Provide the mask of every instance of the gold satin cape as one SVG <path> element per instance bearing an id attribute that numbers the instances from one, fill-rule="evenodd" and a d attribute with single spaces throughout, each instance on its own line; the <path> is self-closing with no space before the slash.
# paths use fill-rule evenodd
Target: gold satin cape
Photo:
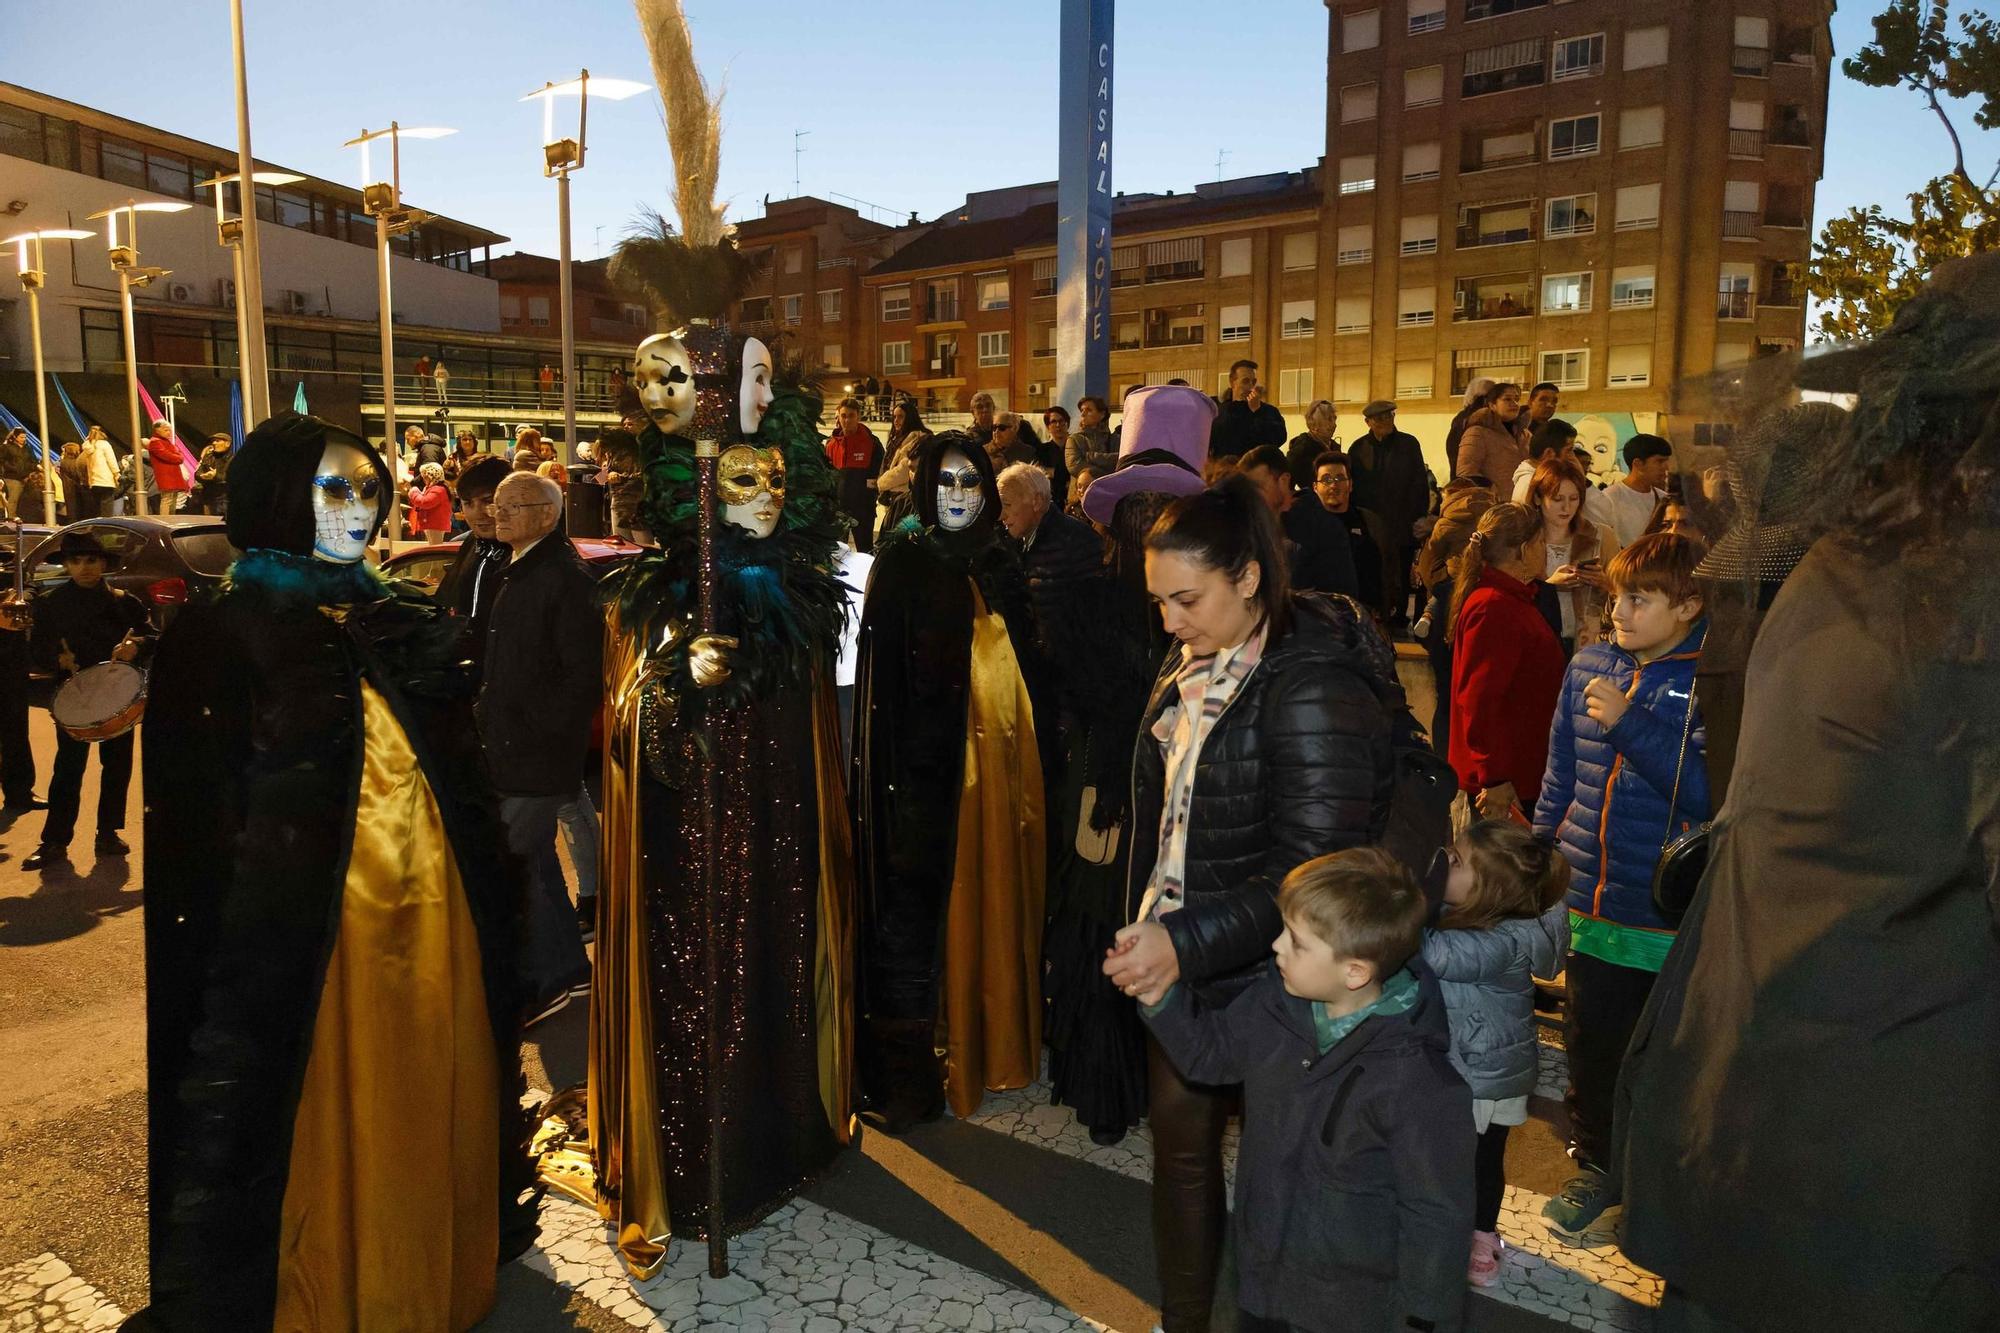
<path id="1" fill-rule="evenodd" d="M 274 1333 L 460 1333 L 483 1319 L 493 1306 L 499 1243 L 498 1071 L 485 998 L 479 942 L 438 806 L 405 733 L 382 695 L 362 681 L 364 751 L 354 839 L 293 1132 L 288 1182 L 282 1206 Z"/>
<path id="2" fill-rule="evenodd" d="M 1046 880 L 1045 792 L 1030 697 L 1003 618 L 989 609 L 975 582 L 963 773 L 959 803 L 953 876 L 946 922 L 942 1011 L 948 1100 L 955 1115 L 964 1119 L 977 1109 L 985 1091 L 1026 1087 L 1039 1076 L 1042 1028 L 1040 974 Z"/>
<path id="3" fill-rule="evenodd" d="M 589 1021 L 588 1120 L 595 1176 L 573 1160 L 543 1164 L 543 1180 L 589 1203 L 616 1228 L 619 1252 L 636 1277 L 650 1278 L 664 1262 L 671 1233 L 665 1166 L 658 1139 L 659 1112 L 645 897 L 643 830 L 637 811 L 645 766 L 639 717 L 644 667 L 637 636 L 621 631 L 615 610 L 609 619 L 606 658 L 609 685 L 601 820 L 599 916 Z M 836 707 L 829 678 L 816 676 L 811 688 L 818 808 L 819 893 L 814 971 L 820 1100 L 837 1142 L 852 1142 L 854 894 L 851 841 Z"/>

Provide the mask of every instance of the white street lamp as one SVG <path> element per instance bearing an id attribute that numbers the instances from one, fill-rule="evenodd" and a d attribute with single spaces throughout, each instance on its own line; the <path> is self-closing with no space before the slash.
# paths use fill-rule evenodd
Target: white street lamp
<path id="1" fill-rule="evenodd" d="M 240 182 L 240 175 L 233 173 L 200 183 L 199 189 L 213 189 L 218 242 L 231 251 L 235 294 L 234 306 L 238 345 L 238 367 L 246 421 L 253 428 L 262 419 L 255 415 L 251 385 L 262 358 L 253 358 L 253 336 L 249 328 L 244 241 L 246 226 L 244 216 L 231 217 L 226 214 L 223 186 Z M 257 171 L 252 174 L 253 189 L 248 209 L 242 206 L 246 195 L 239 189 L 239 214 L 254 215 L 254 185 L 278 186 L 291 184 L 305 179 L 300 175 L 286 172 Z"/>
<path id="2" fill-rule="evenodd" d="M 181 213 L 194 207 L 190 203 L 166 201 L 129 202 L 125 205 L 90 215 L 88 220 L 105 221 L 109 261 L 119 277 L 122 326 L 126 366 L 131 449 L 133 453 L 135 473 L 134 499 L 137 513 L 143 517 L 149 510 L 140 469 L 148 465 L 141 420 L 135 321 L 132 290 L 171 275 L 169 270 L 139 266 L 137 240 L 138 217 L 140 213 Z M 122 244 L 119 235 L 119 217 L 128 218 L 127 235 Z"/>
<path id="3" fill-rule="evenodd" d="M 539 100 L 543 109 L 544 176 L 557 180 L 559 215 L 559 301 L 561 312 L 561 335 L 564 432 L 562 451 L 566 462 L 575 459 L 577 435 L 575 397 L 576 369 L 569 178 L 571 172 L 584 167 L 588 100 L 593 95 L 616 102 L 651 90 L 650 85 L 622 79 L 591 76 L 586 68 L 577 78 L 558 83 L 552 82 L 520 99 L 525 102 Z M 575 137 L 558 138 L 554 122 L 555 99 L 567 96 L 577 97 L 578 113 Z"/>
<path id="4" fill-rule="evenodd" d="M 93 232 L 75 229 L 45 229 L 11 236 L 0 242 L 0 247 L 18 246 L 18 275 L 28 299 L 43 470 L 43 519 L 53 526 L 56 474 L 50 435 L 43 347 L 39 309 L 39 293 L 45 282 L 44 242 L 51 240 L 81 240 L 95 236 Z M 17 534 L 17 562 L 22 557 Z M 142 480 L 135 476 L 135 487 Z"/>
<path id="5" fill-rule="evenodd" d="M 426 216 L 402 206 L 400 198 L 400 143 L 402 139 L 438 139 L 457 132 L 452 129 L 436 127 L 403 128 L 393 120 L 385 130 L 367 131 L 342 145 L 361 149 L 364 208 L 376 221 L 381 380 L 384 400 L 383 450 L 389 467 L 392 504 L 381 558 L 386 559 L 393 550 L 394 535 L 400 531 L 402 505 L 400 451 L 395 415 L 395 372 L 389 237 L 414 229 Z M 388 138 L 391 151 L 389 178 L 385 181 L 373 180 L 370 146 L 374 140 Z"/>

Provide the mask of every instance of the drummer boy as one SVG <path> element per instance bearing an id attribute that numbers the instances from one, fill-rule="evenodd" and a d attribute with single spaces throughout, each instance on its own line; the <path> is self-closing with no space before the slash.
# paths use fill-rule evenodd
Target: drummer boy
<path id="1" fill-rule="evenodd" d="M 153 636 L 148 611 L 142 600 L 107 584 L 105 576 L 119 558 L 90 533 L 71 530 L 62 536 L 59 549 L 48 561 L 62 565 L 68 581 L 34 598 L 29 636 L 30 657 L 37 668 L 57 674 L 58 687 L 79 671 L 107 661 L 135 663 Z M 83 774 L 91 742 L 76 739 L 58 727 L 53 772 L 47 794 L 48 809 L 37 850 L 20 864 L 24 870 L 45 870 L 69 865 L 68 849 L 79 812 Z M 122 837 L 136 732 L 130 730 L 99 744 L 100 783 L 95 851 L 100 856 L 125 856 L 130 849 Z"/>

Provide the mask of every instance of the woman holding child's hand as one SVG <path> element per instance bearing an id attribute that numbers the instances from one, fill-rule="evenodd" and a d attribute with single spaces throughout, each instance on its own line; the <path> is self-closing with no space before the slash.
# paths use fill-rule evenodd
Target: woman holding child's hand
<path id="1" fill-rule="evenodd" d="M 1274 895 L 1283 876 L 1310 859 L 1373 840 L 1386 823 L 1393 776 L 1390 699 L 1403 717 L 1389 646 L 1354 602 L 1289 593 L 1283 541 L 1270 510 L 1248 482 L 1234 479 L 1172 503 L 1146 538 L 1146 578 L 1166 628 L 1180 643 L 1163 667 L 1137 739 L 1129 918 L 1103 962 L 1105 976 L 1139 1004 L 1156 1005 L 1177 985 L 1194 985 L 1207 1003 L 1224 1004 L 1271 964 L 1271 943 L 1281 928 Z M 1226 1213 L 1219 1144 L 1229 1107 L 1228 1091 L 1186 1082 L 1149 1036 L 1148 1078 L 1154 1162 L 1153 1212 L 1166 1333 L 1206 1333 Z"/>

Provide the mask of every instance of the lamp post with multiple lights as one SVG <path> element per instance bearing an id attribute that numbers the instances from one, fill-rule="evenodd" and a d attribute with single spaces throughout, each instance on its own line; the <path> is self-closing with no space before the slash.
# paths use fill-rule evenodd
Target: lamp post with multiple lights
<path id="1" fill-rule="evenodd" d="M 22 233 L 0 242 L 0 246 L 18 246 L 18 276 L 28 300 L 43 472 L 43 513 L 45 522 L 53 521 L 56 472 L 50 439 L 45 366 L 38 296 L 45 282 L 44 243 L 51 240 L 78 240 L 91 238 L 95 233 L 86 230 L 55 228 Z"/>
<path id="2" fill-rule="evenodd" d="M 119 277 L 123 339 L 125 352 L 131 446 L 135 471 L 134 501 L 137 513 L 142 516 L 148 513 L 148 503 L 140 469 L 148 465 L 141 416 L 133 290 L 169 276 L 170 270 L 139 266 L 137 222 L 140 213 L 179 213 L 193 208 L 189 203 L 168 201 L 130 202 L 89 216 L 88 220 L 105 222 L 109 261 Z M 127 218 L 127 234 L 122 244 L 119 235 L 119 217 Z"/>
<path id="3" fill-rule="evenodd" d="M 255 413 L 251 382 L 259 373 L 260 359 L 254 357 L 255 340 L 248 326 L 245 247 L 246 215 L 254 214 L 255 186 L 283 186 L 303 180 L 303 176 L 289 172 L 257 171 L 252 174 L 252 190 L 247 196 L 240 186 L 240 174 L 228 174 L 203 182 L 198 189 L 213 189 L 218 243 L 231 252 L 234 287 L 233 307 L 236 321 L 239 377 L 242 389 L 246 422 L 253 426 L 263 419 Z M 238 216 L 229 217 L 225 205 L 224 186 L 238 183 Z"/>
<path id="4" fill-rule="evenodd" d="M 576 458 L 576 369 L 569 176 L 585 164 L 588 100 L 593 95 L 610 100 L 622 100 L 650 90 L 648 85 L 624 79 L 592 77 L 586 68 L 576 78 L 559 83 L 551 82 L 520 100 L 541 101 L 543 109 L 543 133 L 544 175 L 557 181 L 559 222 L 559 288 L 564 428 L 562 452 L 565 463 Z M 575 136 L 557 138 L 553 114 L 557 97 L 575 96 L 579 108 Z"/>
<path id="5" fill-rule="evenodd" d="M 440 127 L 405 128 L 392 121 L 387 129 L 364 132 L 342 146 L 361 148 L 364 208 L 376 221 L 377 264 L 381 377 L 383 396 L 383 451 L 389 467 L 392 498 L 388 524 L 383 537 L 383 559 L 392 551 L 396 532 L 400 532 L 402 507 L 400 445 L 396 432 L 395 399 L 395 364 L 393 338 L 390 238 L 416 228 L 428 215 L 402 207 L 400 196 L 400 143 L 402 139 L 437 139 L 457 131 Z M 389 140 L 391 168 L 386 181 L 372 180 L 370 143 L 383 137 Z"/>

